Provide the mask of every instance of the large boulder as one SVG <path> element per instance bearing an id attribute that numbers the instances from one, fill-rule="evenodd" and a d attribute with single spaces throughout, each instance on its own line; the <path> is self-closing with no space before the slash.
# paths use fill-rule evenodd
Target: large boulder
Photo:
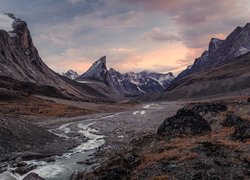
<path id="1" fill-rule="evenodd" d="M 38 175 L 39 174 L 34 173 L 30 173 L 26 176 L 25 176 L 23 180 L 46 180 Z"/>
<path id="2" fill-rule="evenodd" d="M 245 120 L 246 121 L 243 121 L 237 124 L 236 127 L 234 134 L 233 132 L 233 137 L 237 139 L 238 140 L 245 142 L 248 139 L 250 139 L 250 122 Z"/>
<path id="3" fill-rule="evenodd" d="M 228 110 L 227 106 L 223 103 L 219 102 L 212 103 L 208 102 L 204 102 L 200 103 L 190 104 L 187 106 L 187 108 L 192 110 L 198 113 L 206 113 L 210 112 L 215 113 L 223 112 Z"/>
<path id="4" fill-rule="evenodd" d="M 178 111 L 177 114 L 171 117 L 166 119 L 158 129 L 158 134 L 167 137 L 172 137 L 182 135 L 195 135 L 200 134 L 207 133 L 211 131 L 211 128 L 207 121 L 204 119 L 196 112 L 192 110 L 183 108 Z"/>
<path id="5" fill-rule="evenodd" d="M 235 132 L 231 136 L 237 140 L 243 141 L 243 142 L 250 138 L 250 122 L 246 120 L 244 120 L 240 117 L 232 114 L 228 114 L 226 118 L 222 124 L 223 126 L 228 127 L 235 127 Z"/>

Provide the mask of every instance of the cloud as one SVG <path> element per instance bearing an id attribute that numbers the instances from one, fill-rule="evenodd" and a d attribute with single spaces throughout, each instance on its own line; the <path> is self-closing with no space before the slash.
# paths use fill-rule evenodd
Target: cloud
<path id="1" fill-rule="evenodd" d="M 138 1 L 130 0 L 122 0 L 129 4 L 138 5 L 139 7 L 143 7 L 143 11 L 146 12 L 156 13 L 160 12 L 164 15 L 164 14 L 173 20 L 179 29 L 180 36 L 187 46 L 192 48 L 196 48 L 200 47 L 205 48 L 209 42 L 212 37 L 223 34 L 224 37 L 233 30 L 233 28 L 239 25 L 244 25 L 248 21 L 250 16 L 249 7 L 250 3 L 246 0 L 241 0 L 237 1 L 231 0 L 194 0 L 190 1 L 184 0 L 168 0 L 164 1 L 160 0 L 136 0 Z"/>
<path id="2" fill-rule="evenodd" d="M 167 33 L 165 32 L 161 29 L 157 27 L 157 28 L 152 29 L 152 30 L 144 35 L 143 39 L 147 40 L 147 41 L 164 42 L 180 41 L 180 37 L 178 35 L 171 33 Z"/>
<path id="3" fill-rule="evenodd" d="M 70 3 L 74 5 L 81 2 L 81 0 L 69 0 Z"/>
<path id="4" fill-rule="evenodd" d="M 104 55 L 108 56 L 108 67 L 112 66 L 123 72 L 129 71 L 146 70 L 167 71 L 171 69 L 176 72 L 190 64 L 206 49 L 211 38 L 214 37 L 225 38 L 236 26 L 245 24 L 250 19 L 250 4 L 248 0 L 177 0 L 70 0 L 59 1 L 45 0 L 39 0 L 35 1 L 25 0 L 21 1 L 15 0 L 11 1 L 7 0 L 0 1 L 0 9 L 7 11 L 14 12 L 17 16 L 27 21 L 33 37 L 34 42 L 38 47 L 39 52 L 48 65 L 56 71 L 65 71 L 70 68 L 78 70 L 80 73 L 90 66 L 95 60 Z"/>

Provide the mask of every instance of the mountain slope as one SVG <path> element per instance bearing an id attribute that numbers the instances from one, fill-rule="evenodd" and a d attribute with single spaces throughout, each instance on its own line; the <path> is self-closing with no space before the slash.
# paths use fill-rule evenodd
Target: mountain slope
<path id="1" fill-rule="evenodd" d="M 250 52 L 250 23 L 248 23 L 243 27 L 238 27 L 231 33 L 228 36 L 225 40 L 221 40 L 216 38 L 212 38 L 209 44 L 209 48 L 198 58 L 194 61 L 194 64 L 190 66 L 185 70 L 179 74 L 173 82 L 173 83 L 191 74 L 196 73 L 201 71 L 205 71 L 208 69 L 214 68 L 225 65 L 225 64 L 235 60 L 239 57 Z"/>
<path id="2" fill-rule="evenodd" d="M 8 80 L 4 83 L 4 79 L 11 79 L 21 85 L 29 83 L 29 90 L 26 90 L 32 93 L 37 93 L 33 89 L 37 86 L 51 87 L 56 88 L 62 97 L 72 99 L 79 99 L 87 101 L 105 101 L 110 100 L 109 95 L 104 92 L 100 92 L 103 87 L 99 87 L 98 88 L 96 84 L 94 88 L 90 85 L 77 83 L 57 74 L 53 71 L 43 62 L 38 53 L 38 52 L 33 43 L 32 38 L 26 23 L 12 14 L 0 14 L 0 72 L 1 77 L 3 82 L 0 87 L 7 88 Z M 46 87 L 43 92 L 46 94 Z M 24 90 L 27 86 L 23 86 Z"/>
<path id="3" fill-rule="evenodd" d="M 249 23 L 242 27 L 237 27 L 225 40 L 221 40 L 213 38 L 210 42 L 208 51 L 205 51 L 200 57 L 196 59 L 193 65 L 188 67 L 188 68 L 178 75 L 176 79 L 172 81 L 171 85 L 167 88 L 166 92 L 160 97 L 171 99 L 179 98 L 200 97 L 222 93 L 237 91 L 245 89 L 250 88 L 250 29 L 250 25 Z"/>

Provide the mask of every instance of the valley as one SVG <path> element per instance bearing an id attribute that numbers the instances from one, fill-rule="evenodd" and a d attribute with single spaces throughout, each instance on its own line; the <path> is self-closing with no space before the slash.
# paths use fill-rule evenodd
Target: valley
<path id="1" fill-rule="evenodd" d="M 187 35 L 201 35 L 186 29 L 185 34 L 181 31 L 168 29 L 173 34 L 168 34 L 153 26 L 151 32 L 137 34 L 137 43 L 130 42 L 113 44 L 116 40 L 113 36 L 123 39 L 122 33 L 128 37 L 131 33 L 124 31 L 123 26 L 113 27 L 115 16 L 108 20 L 108 15 L 96 13 L 93 18 L 91 13 L 95 8 L 87 7 L 89 12 L 81 16 L 75 16 L 66 25 L 56 18 L 62 18 L 55 15 L 46 20 L 62 23 L 63 29 L 69 31 L 62 35 L 55 25 L 35 27 L 40 16 L 32 16 L 27 20 L 32 22 L 35 38 L 43 52 L 42 56 L 49 59 L 43 61 L 33 41 L 27 22 L 10 13 L 0 13 L 0 180 L 128 180 L 148 180 L 190 180 L 210 179 L 227 180 L 250 179 L 250 23 L 240 26 L 233 26 L 226 22 L 228 30 L 233 27 L 233 31 L 222 34 L 213 28 L 213 33 L 200 36 L 205 42 L 195 42 L 196 38 L 190 38 L 192 46 L 184 40 Z M 119 24 L 128 25 L 131 32 L 138 31 L 140 22 L 131 24 L 138 26 L 135 30 L 127 21 L 134 19 L 135 10 L 120 16 Z M 63 12 L 75 12 L 67 8 L 80 3 L 79 9 L 90 3 L 95 6 L 109 2 L 89 1 L 66 1 L 67 9 L 62 8 Z M 115 29 L 120 31 L 95 37 L 96 32 L 103 33 Z M 93 30 L 88 29 L 92 21 L 101 18 Z M 72 37 L 78 34 L 90 32 L 92 36 Z M 107 24 L 102 28 L 98 28 L 104 20 Z M 174 16 L 170 21 L 178 21 L 178 16 Z M 83 22 L 79 20 L 86 17 L 92 17 Z M 44 3 L 40 1 L 31 7 Z M 159 22 L 154 19 L 154 26 Z M 116 11 L 105 10 L 116 14 Z M 197 22 L 198 18 L 190 19 Z M 195 58 L 201 51 L 200 57 Z M 45 30 L 46 34 L 39 34 Z M 130 45 L 135 47 L 125 48 Z M 138 5 L 144 1 L 138 1 Z M 151 46 L 157 42 L 157 46 Z M 150 67 L 148 71 L 145 67 Z"/>
<path id="2" fill-rule="evenodd" d="M 107 113 L 96 113 L 85 115 L 71 117 L 63 116 L 59 118 L 38 118 L 34 123 L 40 127 L 46 128 L 53 134 L 63 139 L 62 144 L 64 146 L 70 142 L 71 145 L 63 151 L 55 151 L 53 156 L 48 154 L 43 157 L 29 155 L 25 157 L 25 151 L 23 158 L 24 163 L 36 165 L 36 168 L 22 175 L 14 174 L 10 173 L 15 169 L 12 166 L 13 161 L 9 161 L 8 170 L 1 174 L 0 178 L 7 178 L 14 177 L 18 180 L 23 178 L 28 174 L 33 172 L 46 179 L 52 180 L 67 179 L 73 179 L 112 178 L 119 179 L 136 177 L 141 178 L 148 177 L 153 179 L 158 178 L 190 179 L 195 177 L 202 176 L 206 173 L 210 177 L 224 177 L 223 172 L 239 168 L 243 171 L 233 171 L 231 176 L 236 177 L 245 177 L 247 174 L 248 153 L 250 146 L 247 133 L 245 140 L 233 138 L 234 128 L 223 124 L 229 116 L 235 116 L 243 118 L 244 120 L 249 119 L 250 113 L 249 109 L 250 105 L 246 96 L 229 96 L 189 101 L 155 102 L 130 105 L 121 105 L 124 109 L 117 110 Z M 199 135 L 181 134 L 174 137 L 165 139 L 162 135 L 157 135 L 157 130 L 167 117 L 173 117 L 182 107 L 187 108 L 196 108 L 201 116 L 207 120 L 212 130 L 211 132 Z M 203 149 L 199 149 L 203 144 L 208 148 L 216 148 L 216 150 L 208 149 L 214 155 L 204 154 L 200 154 Z M 218 153 L 224 153 L 223 156 L 230 157 L 227 163 L 234 163 L 235 165 L 226 166 L 217 163 L 226 163 L 221 155 L 215 155 Z M 197 172 L 195 163 L 204 163 Z M 65 103 L 75 104 L 75 102 L 60 100 Z M 167 163 L 166 167 L 171 169 L 163 169 L 163 163 Z M 215 167 L 214 171 L 210 171 L 209 167 Z M 224 171 L 217 167 L 224 166 Z M 180 166 L 185 166 L 185 170 L 180 168 Z M 212 157 L 214 164 L 210 162 Z M 248 130 L 243 132 L 248 133 Z"/>

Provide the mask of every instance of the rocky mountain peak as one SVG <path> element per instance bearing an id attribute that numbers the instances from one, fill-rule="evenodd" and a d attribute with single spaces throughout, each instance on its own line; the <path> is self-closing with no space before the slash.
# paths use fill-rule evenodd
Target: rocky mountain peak
<path id="1" fill-rule="evenodd" d="M 223 40 L 216 38 L 212 38 L 209 44 L 209 52 L 212 53 L 216 51 L 220 46 L 223 42 Z"/>
<path id="2" fill-rule="evenodd" d="M 72 70 L 68 70 L 66 73 L 62 73 L 62 75 L 68 78 L 73 80 L 77 78 L 78 77 L 79 77 L 78 73 L 77 72 Z"/>
<path id="3" fill-rule="evenodd" d="M 27 23 L 19 18 L 17 18 L 13 15 L 15 14 L 7 13 L 0 13 L 0 28 L 8 33 L 10 37 L 16 41 L 16 43 L 20 43 L 22 48 L 25 50 L 28 49 L 33 52 L 36 52 L 36 50 L 33 44 L 32 39 L 30 33 L 28 29 Z"/>
<path id="4" fill-rule="evenodd" d="M 95 62 L 100 62 L 106 65 L 106 56 L 101 57 L 98 61 Z"/>
<path id="5" fill-rule="evenodd" d="M 93 64 L 88 70 L 88 71 L 83 74 L 76 79 L 77 81 L 81 81 L 87 79 L 95 80 L 103 82 L 109 85 L 110 85 L 110 76 L 107 69 L 106 64 L 106 56 L 104 56 L 102 57 L 94 63 Z"/>
<path id="6" fill-rule="evenodd" d="M 175 80 L 174 79 L 173 84 L 177 82 L 179 80 L 191 74 L 211 68 L 221 66 L 231 62 L 235 60 L 240 56 L 244 55 L 250 52 L 250 23 L 248 23 L 243 27 L 239 27 L 241 26 L 236 27 L 227 37 L 225 40 L 223 40 L 216 38 L 212 38 L 209 44 L 209 46 L 208 51 L 204 51 L 204 52 L 201 56 L 201 57 L 195 59 L 194 64 L 179 74 Z"/>

